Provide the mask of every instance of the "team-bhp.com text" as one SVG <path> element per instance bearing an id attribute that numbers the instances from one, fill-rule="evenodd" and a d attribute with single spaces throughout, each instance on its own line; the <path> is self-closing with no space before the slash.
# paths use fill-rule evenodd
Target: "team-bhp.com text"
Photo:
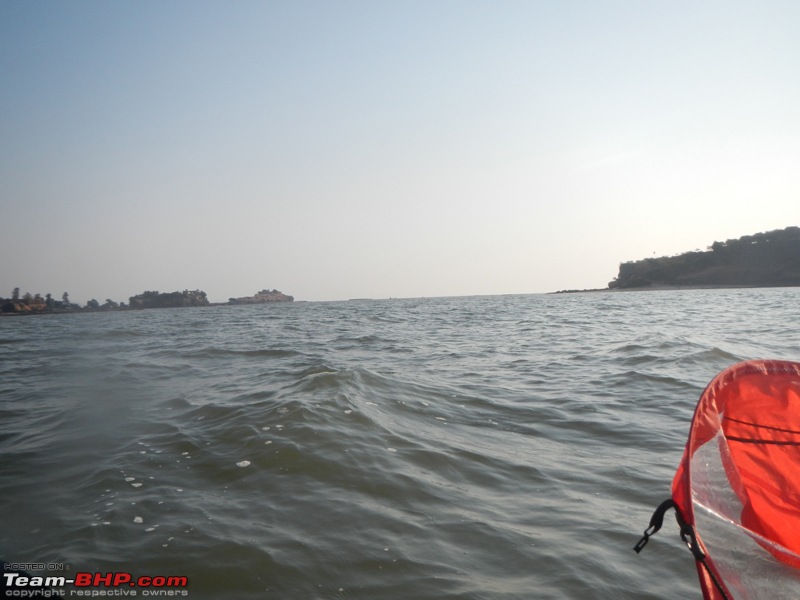
<path id="1" fill-rule="evenodd" d="M 137 596 L 137 590 L 144 596 L 166 597 L 188 596 L 188 592 L 185 588 L 188 584 L 188 578 L 184 576 L 149 576 L 133 577 L 130 573 L 124 572 L 97 573 L 79 572 L 72 578 L 68 579 L 62 576 L 29 576 L 16 573 L 3 573 L 7 596 L 25 598 L 76 596 L 89 596 L 93 597 L 110 596 Z M 65 590 L 56 588 L 62 588 L 69 584 L 79 589 Z"/>

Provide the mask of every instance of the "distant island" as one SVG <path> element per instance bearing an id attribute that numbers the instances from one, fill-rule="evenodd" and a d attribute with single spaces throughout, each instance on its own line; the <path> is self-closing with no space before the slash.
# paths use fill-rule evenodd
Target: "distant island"
<path id="1" fill-rule="evenodd" d="M 264 289 L 251 296 L 229 299 L 229 304 L 233 305 L 238 304 L 255 304 L 279 302 L 290 302 L 294 301 L 293 296 L 283 294 L 283 293 L 277 290 L 268 290 Z"/>
<path id="2" fill-rule="evenodd" d="M 715 242 L 705 251 L 687 252 L 676 256 L 644 259 L 620 264 L 618 276 L 607 285 L 609 290 L 648 289 L 682 287 L 767 287 L 800 286 L 800 227 L 792 226 L 784 229 L 749 235 L 723 242 Z"/>
<path id="3" fill-rule="evenodd" d="M 26 293 L 20 296 L 20 288 L 14 288 L 11 298 L 0 298 L 0 315 L 23 315 L 36 314 L 135 310 L 157 308 L 199 307 L 212 306 L 203 290 L 188 290 L 163 293 L 156 291 L 147 291 L 129 298 L 128 304 L 107 299 L 103 304 L 94 299 L 88 301 L 85 306 L 70 302 L 68 292 L 63 292 L 61 300 L 54 299 L 50 293 L 45 295 Z M 237 298 L 230 298 L 228 303 L 216 303 L 212 305 L 233 305 L 281 302 L 292 302 L 294 298 L 277 290 L 268 290 L 264 289 L 252 296 Z"/>
<path id="4" fill-rule="evenodd" d="M 200 306 L 209 306 L 210 304 L 204 291 L 198 290 L 191 291 L 185 290 L 182 292 L 160 293 L 157 291 L 146 291 L 143 293 L 129 298 L 129 309 L 157 308 L 170 308 Z"/>

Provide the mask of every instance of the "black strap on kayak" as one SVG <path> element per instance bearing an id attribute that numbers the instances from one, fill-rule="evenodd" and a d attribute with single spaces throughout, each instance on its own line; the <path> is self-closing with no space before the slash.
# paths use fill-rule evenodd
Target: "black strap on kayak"
<path id="1" fill-rule="evenodd" d="M 648 542 L 650 537 L 660 530 L 663 524 L 664 516 L 667 510 L 676 506 L 674 501 L 671 498 L 661 503 L 656 509 L 652 516 L 648 527 L 644 532 L 643 536 L 633 548 L 638 555 Z"/>
<path id="2" fill-rule="evenodd" d="M 694 527 L 685 522 L 680 512 L 676 506 L 676 518 L 679 525 L 681 538 L 691 551 L 696 561 L 701 564 L 719 592 L 724 600 L 730 600 L 730 596 L 726 589 L 718 579 L 714 571 L 709 565 L 706 559 L 706 555 L 700 546 Z"/>
<path id="3" fill-rule="evenodd" d="M 693 526 L 689 525 L 683 518 L 675 502 L 671 498 L 664 501 L 657 507 L 652 516 L 648 527 L 644 532 L 643 536 L 633 548 L 638 554 L 646 546 L 650 537 L 661 529 L 666 511 L 675 507 L 676 519 L 679 525 L 681 538 L 690 550 L 698 563 L 702 564 L 709 577 L 722 596 L 723 600 L 732 600 L 726 589 L 718 579 L 713 569 L 707 564 L 705 552 L 701 548 Z"/>

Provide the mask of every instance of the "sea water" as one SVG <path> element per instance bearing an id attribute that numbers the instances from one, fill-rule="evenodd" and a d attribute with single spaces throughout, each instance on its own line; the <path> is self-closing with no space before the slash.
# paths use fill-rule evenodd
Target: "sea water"
<path id="1" fill-rule="evenodd" d="M 277 304 L 0 318 L 0 559 L 49 566 L 40 573 L 110 572 L 188 577 L 188 597 L 200 599 L 563 599 L 567 598 L 642 599 L 701 598 L 691 557 L 670 518 L 640 556 L 631 551 L 657 503 L 668 497 L 696 401 L 711 377 L 732 363 L 753 358 L 800 360 L 800 290 L 787 288 L 500 296 Z"/>

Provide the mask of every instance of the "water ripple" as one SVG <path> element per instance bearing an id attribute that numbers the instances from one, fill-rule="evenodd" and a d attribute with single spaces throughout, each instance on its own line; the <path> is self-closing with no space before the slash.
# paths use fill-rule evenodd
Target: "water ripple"
<path id="1" fill-rule="evenodd" d="M 792 329 L 798 290 L 701 291 L 450 298 L 235 307 L 0 319 L 0 506 L 9 519 L 0 534 L 3 560 L 69 562 L 82 570 L 187 574 L 193 595 L 204 598 L 330 598 L 555 599 L 584 597 L 624 599 L 700 598 L 690 557 L 669 532 L 656 550 L 635 558 L 630 550 L 655 505 L 668 494 L 698 395 L 718 370 L 747 357 L 800 358 L 800 347 Z"/>

